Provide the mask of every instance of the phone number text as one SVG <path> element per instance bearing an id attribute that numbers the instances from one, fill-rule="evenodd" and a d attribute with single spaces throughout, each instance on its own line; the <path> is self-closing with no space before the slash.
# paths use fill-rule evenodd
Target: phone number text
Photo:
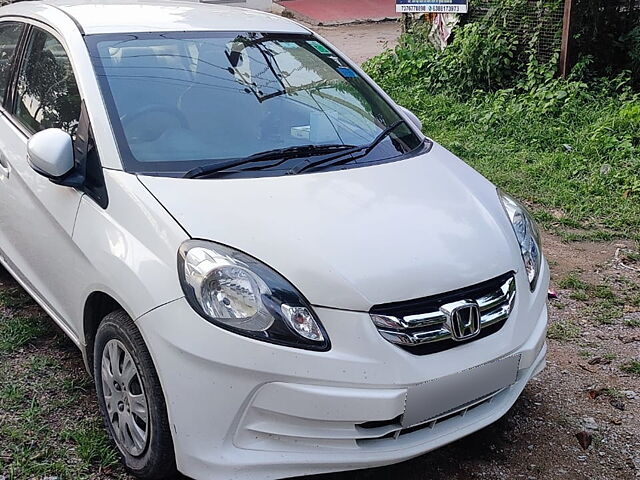
<path id="1" fill-rule="evenodd" d="M 438 5 L 440 6 L 432 5 L 397 5 L 397 12 L 402 13 L 467 13 L 467 7 L 459 5 Z"/>

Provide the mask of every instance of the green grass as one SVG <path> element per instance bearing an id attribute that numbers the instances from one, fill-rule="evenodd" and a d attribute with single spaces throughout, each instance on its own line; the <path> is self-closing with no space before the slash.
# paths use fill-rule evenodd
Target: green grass
<path id="1" fill-rule="evenodd" d="M 581 280 L 578 273 L 573 272 L 568 274 L 557 282 L 559 288 L 565 289 L 578 290 L 585 290 L 588 288 L 588 284 Z"/>
<path id="2" fill-rule="evenodd" d="M 92 379 L 87 376 L 84 376 L 79 378 L 75 377 L 67 378 L 62 381 L 62 390 L 66 396 L 75 397 L 79 394 L 85 394 L 91 391 L 93 384 Z"/>
<path id="3" fill-rule="evenodd" d="M 26 393 L 20 385 L 12 383 L 6 383 L 0 390 L 0 406 L 10 409 L 14 409 L 19 406 L 24 402 L 26 397 Z"/>
<path id="4" fill-rule="evenodd" d="M 589 296 L 583 291 L 577 291 L 569 293 L 571 294 L 568 296 L 572 299 L 580 301 L 585 301 L 589 300 Z"/>
<path id="5" fill-rule="evenodd" d="M 627 252 L 623 253 L 622 258 L 625 262 L 632 263 L 640 263 L 640 252 Z"/>
<path id="6" fill-rule="evenodd" d="M 34 371 L 28 368 L 18 370 L 4 369 L 0 372 L 0 432 L 0 479 L 4 474 L 8 480 L 37 479 L 54 476 L 62 480 L 87 480 L 95 477 L 96 472 L 107 467 L 115 468 L 116 475 L 112 478 L 121 478 L 117 471 L 118 454 L 109 442 L 95 405 L 88 412 L 80 406 L 87 404 L 87 398 L 93 399 L 94 392 L 85 390 L 89 380 L 80 378 L 84 374 L 82 370 L 50 371 L 48 375 L 31 378 L 24 373 Z M 73 400 L 62 404 L 57 401 L 58 397 Z"/>
<path id="7" fill-rule="evenodd" d="M 0 288 L 0 480 L 44 479 L 54 477 L 60 480 L 87 480 L 99 478 L 128 479 L 117 464 L 118 454 L 109 442 L 100 418 L 91 379 L 84 371 L 80 355 L 59 355 L 72 345 L 65 337 L 53 335 L 48 319 L 30 308 L 33 304 L 18 287 Z M 110 473 L 105 477 L 98 473 L 108 468 Z M 35 347 L 24 351 L 20 350 L 30 344 Z"/>
<path id="8" fill-rule="evenodd" d="M 51 370 L 61 368 L 60 362 L 46 355 L 34 353 L 27 361 L 26 365 L 34 374 L 47 373 L 51 371 Z"/>
<path id="9" fill-rule="evenodd" d="M 624 397 L 624 396 L 621 392 L 621 391 L 615 388 L 608 388 L 604 391 L 609 397 L 619 399 Z"/>
<path id="10" fill-rule="evenodd" d="M 78 427 L 62 432 L 63 437 L 70 440 L 75 443 L 75 448 L 78 455 L 83 461 L 89 464 L 97 464 L 105 467 L 113 465 L 118 462 L 118 457 L 117 453 L 109 442 L 102 423 L 97 421 L 85 422 Z"/>
<path id="11" fill-rule="evenodd" d="M 581 332 L 578 326 L 571 322 L 567 321 L 559 321 L 561 322 L 556 322 L 550 325 L 548 329 L 547 336 L 548 338 L 560 341 L 569 341 L 575 339 L 579 337 Z"/>
<path id="12" fill-rule="evenodd" d="M 21 288 L 17 287 L 0 290 L 0 305 L 10 309 L 20 308 L 24 307 L 33 303 L 33 301 L 29 295 Z"/>
<path id="13" fill-rule="evenodd" d="M 530 110 L 516 98 L 509 97 L 503 101 L 496 93 L 465 101 L 458 101 L 453 98 L 440 95 L 415 99 L 403 92 L 398 94 L 400 104 L 414 105 L 424 123 L 424 132 L 443 144 L 503 189 L 539 208 L 558 208 L 587 232 L 570 232 L 565 234 L 565 241 L 610 240 L 617 233 L 632 235 L 640 231 L 640 192 L 625 198 L 624 177 L 635 182 L 640 181 L 640 155 L 635 147 L 630 153 L 616 152 L 614 148 L 603 145 L 600 151 L 598 136 L 606 128 L 613 139 L 616 132 L 602 126 L 618 115 L 624 104 L 606 100 L 594 102 L 593 109 L 579 112 L 574 119 L 561 114 L 543 117 Z M 619 178 L 615 180 L 600 173 L 600 166 L 614 160 Z M 569 153 L 562 150 L 560 145 L 568 142 L 576 144 L 576 149 Z"/>
<path id="14" fill-rule="evenodd" d="M 629 318 L 624 321 L 624 323 L 627 327 L 634 328 L 640 327 L 640 318 Z"/>
<path id="15" fill-rule="evenodd" d="M 608 300 L 615 300 L 615 295 L 612 290 L 610 286 L 606 285 L 595 285 L 592 290 L 593 294 L 596 298 Z"/>
<path id="16" fill-rule="evenodd" d="M 626 288 L 625 303 L 632 306 L 636 307 L 640 307 L 640 283 L 635 282 L 628 280 L 623 282 Z"/>
<path id="17" fill-rule="evenodd" d="M 585 306 L 584 314 L 597 323 L 604 325 L 614 325 L 623 315 L 623 308 L 609 300 L 601 300 L 595 303 Z"/>
<path id="18" fill-rule="evenodd" d="M 622 371 L 632 374 L 636 375 L 640 375 L 640 361 L 636 360 L 632 360 L 628 362 L 627 362 L 620 367 Z"/>
<path id="19" fill-rule="evenodd" d="M 581 279 L 579 273 L 575 272 L 571 272 L 560 279 L 557 283 L 558 287 L 569 290 L 569 298 L 585 303 L 582 307 L 582 313 L 589 318 L 599 324 L 604 325 L 611 325 L 615 324 L 623 317 L 625 304 L 630 304 L 633 298 L 629 296 L 629 292 L 632 292 L 637 287 L 633 284 L 629 284 L 622 282 L 621 288 L 621 293 L 616 294 L 611 286 L 607 284 L 603 284 L 593 285 Z M 634 322 L 628 321 L 627 324 L 632 327 Z"/>
<path id="20" fill-rule="evenodd" d="M 0 319 L 0 352 L 9 353 L 14 351 L 36 340 L 48 330 L 48 326 L 41 318 L 17 316 L 8 316 Z"/>

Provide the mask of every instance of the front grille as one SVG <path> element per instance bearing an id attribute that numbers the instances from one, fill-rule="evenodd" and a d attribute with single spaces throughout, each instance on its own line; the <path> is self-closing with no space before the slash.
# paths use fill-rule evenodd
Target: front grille
<path id="1" fill-rule="evenodd" d="M 479 339 L 495 333 L 503 327 L 512 311 L 516 294 L 516 283 L 514 273 L 510 272 L 501 276 L 480 284 L 447 293 L 410 301 L 390 303 L 373 307 L 370 312 L 371 317 L 383 338 L 413 354 L 422 355 L 443 351 L 465 343 Z M 450 331 L 447 327 L 445 314 L 440 310 L 442 306 L 459 301 L 476 301 L 481 313 L 480 321 L 481 329 L 478 335 L 470 339 L 462 341 L 454 340 Z"/>

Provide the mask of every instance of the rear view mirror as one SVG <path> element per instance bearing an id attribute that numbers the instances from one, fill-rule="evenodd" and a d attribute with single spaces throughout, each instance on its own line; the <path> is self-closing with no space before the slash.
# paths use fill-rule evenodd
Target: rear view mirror
<path id="1" fill-rule="evenodd" d="M 67 133 L 60 129 L 51 128 L 39 132 L 33 135 L 27 144 L 28 159 L 30 166 L 38 173 L 50 179 L 58 179 L 71 171 L 74 167 L 74 161 L 73 144 L 71 136 Z"/>
<path id="2" fill-rule="evenodd" d="M 422 131 L 422 127 L 423 127 L 422 123 L 418 117 L 411 111 L 408 109 L 404 107 L 401 106 L 399 107 L 402 111 L 419 130 Z"/>

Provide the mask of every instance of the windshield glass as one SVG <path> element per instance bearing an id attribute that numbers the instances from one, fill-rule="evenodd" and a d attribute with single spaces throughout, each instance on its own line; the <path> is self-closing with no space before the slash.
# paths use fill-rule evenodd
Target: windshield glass
<path id="1" fill-rule="evenodd" d="M 356 147 L 369 145 L 401 119 L 394 109 L 342 59 L 312 36 L 229 32 L 185 32 L 87 36 L 87 41 L 126 170 L 137 173 L 181 175 L 194 169 L 275 150 L 306 146 Z M 391 160 L 413 151 L 423 142 L 406 123 L 401 123 L 358 160 L 358 164 Z M 264 170 L 281 171 L 289 168 L 302 157 L 310 158 L 309 149 L 297 149 L 300 155 L 290 155 L 284 164 L 270 166 Z M 313 161 L 317 161 L 318 151 L 314 151 Z"/>

